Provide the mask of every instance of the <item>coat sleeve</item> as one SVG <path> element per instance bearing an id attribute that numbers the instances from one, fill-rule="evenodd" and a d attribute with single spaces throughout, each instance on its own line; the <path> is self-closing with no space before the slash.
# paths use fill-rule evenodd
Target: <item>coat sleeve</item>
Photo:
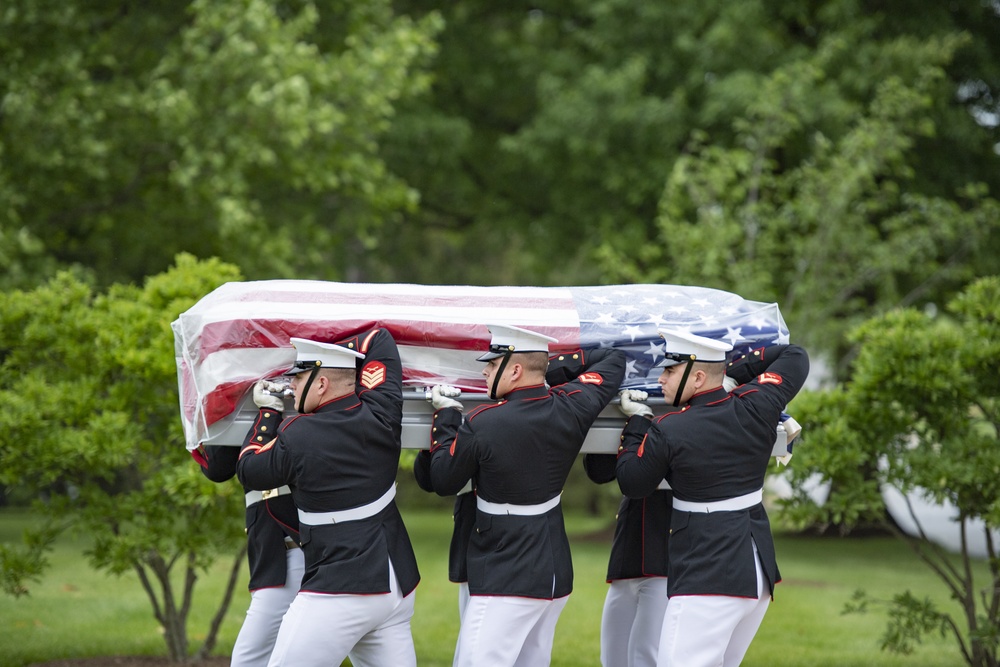
<path id="1" fill-rule="evenodd" d="M 791 401 L 805 383 L 809 370 L 809 360 L 806 351 L 797 345 L 776 345 L 769 347 L 756 349 L 738 359 L 731 362 L 727 369 L 727 374 L 741 385 L 734 390 L 735 395 L 742 397 L 747 396 L 757 400 L 764 400 L 781 411 Z"/>
<path id="2" fill-rule="evenodd" d="M 395 341 L 387 330 L 379 328 L 368 331 L 336 343 L 362 353 L 366 356 L 358 361 L 356 390 L 361 401 L 368 407 L 379 422 L 400 434 L 403 408 L 402 385 L 402 365 Z"/>
<path id="3" fill-rule="evenodd" d="M 236 464 L 236 474 L 242 484 L 248 489 L 267 490 L 294 483 L 292 459 L 280 437 L 273 437 L 262 445 L 253 439 L 245 443 L 239 454 L 239 458 Z"/>
<path id="4" fill-rule="evenodd" d="M 221 483 L 233 478 L 236 473 L 236 463 L 240 448 L 231 446 L 217 446 L 201 445 L 191 454 L 199 464 L 205 477 L 214 482 Z"/>
<path id="5" fill-rule="evenodd" d="M 423 490 L 429 492 L 435 491 L 432 484 L 430 467 L 431 461 L 431 456 L 429 451 L 425 450 L 420 450 L 417 454 L 413 466 L 414 476 L 418 486 Z"/>
<path id="6" fill-rule="evenodd" d="M 429 453 L 430 459 L 431 485 L 434 491 L 440 495 L 445 496 L 457 494 L 475 475 L 478 470 L 478 461 L 474 431 L 467 420 L 463 420 L 462 412 L 455 408 L 443 408 L 435 411 L 431 447 Z"/>
<path id="7" fill-rule="evenodd" d="M 552 393 L 570 398 L 567 404 L 571 406 L 584 429 L 589 429 L 596 417 L 616 395 L 624 378 L 626 362 L 625 354 L 619 350 L 611 348 L 601 348 L 587 351 L 579 350 L 571 355 L 561 355 L 551 358 L 546 376 L 548 382 L 570 377 L 569 381 L 553 386 Z"/>
<path id="8" fill-rule="evenodd" d="M 622 433 L 622 440 L 618 453 L 616 464 L 616 478 L 623 494 L 632 498 L 643 498 L 654 492 L 659 484 L 666 476 L 668 465 L 666 446 L 653 446 L 650 441 L 662 438 L 662 433 L 659 427 L 648 419 L 639 414 L 629 419 Z"/>
<path id="9" fill-rule="evenodd" d="M 616 460 L 616 454 L 586 454 L 583 459 L 583 464 L 585 472 L 588 478 L 595 483 L 602 484 L 610 482 L 615 479 Z"/>

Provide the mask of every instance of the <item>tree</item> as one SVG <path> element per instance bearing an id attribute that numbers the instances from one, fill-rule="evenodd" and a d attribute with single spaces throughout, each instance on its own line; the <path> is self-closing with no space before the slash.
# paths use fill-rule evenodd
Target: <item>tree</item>
<path id="1" fill-rule="evenodd" d="M 439 8 L 445 20 L 432 95 L 405 103 L 384 147 L 387 162 L 421 193 L 421 209 L 405 215 L 421 222 L 388 241 L 393 249 L 422 246 L 421 262 L 411 273 L 437 280 L 461 281 L 468 269 L 462 259 L 473 255 L 489 281 L 576 284 L 594 281 L 652 281 L 702 284 L 732 290 L 754 299 L 787 301 L 785 286 L 812 256 L 786 266 L 774 261 L 767 270 L 791 276 L 774 290 L 677 265 L 683 252 L 698 258 L 711 243 L 681 246 L 657 216 L 677 216 L 707 239 L 741 249 L 747 265 L 771 262 L 766 244 L 754 247 L 752 233 L 725 239 L 692 210 L 696 207 L 751 225 L 756 193 L 789 215 L 823 212 L 822 192 L 797 191 L 790 177 L 776 185 L 772 178 L 820 166 L 837 183 L 831 151 L 846 152 L 846 142 L 880 138 L 870 125 L 905 112 L 879 106 L 898 102 L 910 109 L 904 134 L 911 146 L 886 146 L 895 155 L 890 171 L 878 164 L 874 180 L 885 188 L 853 192 L 867 198 L 846 212 L 863 220 L 867 245 L 881 243 L 881 220 L 893 214 L 879 198 L 901 194 L 970 211 L 980 182 L 994 195 L 1000 187 L 1000 161 L 993 148 L 1000 136 L 996 115 L 1000 84 L 1000 18 L 994 6 L 968 4 L 917 10 L 908 3 L 875 3 L 853 0 L 819 3 L 757 1 L 645 3 L 623 0 L 537 2 L 532 4 L 461 0 Z M 912 265 L 901 294 L 944 302 L 967 278 L 920 263 Z M 724 188 L 717 201 L 705 192 L 692 206 L 678 207 L 676 196 L 700 177 L 711 178 Z M 945 256 L 946 267 L 996 263 L 998 239 L 989 233 L 981 255 Z M 783 245 L 794 241 L 793 221 L 770 220 L 760 210 L 757 225 Z M 840 302 L 873 305 L 869 283 L 845 293 Z M 821 216 L 825 226 L 839 229 L 841 208 Z M 426 4 L 397 1 L 400 12 L 418 12 Z M 725 182 L 710 170 L 734 172 Z M 976 276 L 997 270 L 978 267 Z"/>
<path id="2" fill-rule="evenodd" d="M 298 0 L 176 0 L 158 3 L 9 0 L 0 14 L 0 234 L 0 268 L 18 269 L 3 275 L 5 284 L 24 289 L 51 275 L 52 264 L 41 264 L 39 254 L 63 267 L 86 267 L 101 285 L 138 280 L 165 270 L 180 250 L 240 263 L 248 278 L 304 273 L 324 278 L 343 278 L 359 250 L 393 220 L 394 211 L 413 206 L 418 195 L 392 174 L 378 155 L 378 145 L 400 101 L 428 86 L 420 67 L 434 51 L 432 36 L 439 21 L 433 13 L 418 23 L 392 14 L 386 0 L 311 3 Z"/>
<path id="3" fill-rule="evenodd" d="M 851 334 L 860 347 L 850 381 L 829 392 L 808 394 L 795 401 L 795 415 L 803 424 L 806 443 L 796 450 L 795 465 L 790 468 L 794 495 L 788 503 L 788 516 L 803 523 L 839 524 L 844 531 L 864 521 L 875 521 L 900 536 L 938 577 L 961 609 L 958 615 L 904 592 L 890 601 L 891 619 L 882 646 L 906 653 L 924 632 L 949 632 L 955 639 L 965 663 L 973 667 L 996 667 L 1000 662 L 1000 546 L 991 538 L 1000 528 L 1000 384 L 996 363 L 1000 356 L 1000 276 L 976 280 L 950 303 L 950 315 L 935 317 L 913 309 L 898 309 L 867 321 Z M 961 530 L 961 564 L 955 567 L 942 549 L 929 541 L 904 534 L 886 516 L 879 489 L 886 483 L 905 493 L 919 493 L 934 502 L 948 501 L 957 508 Z M 984 522 L 990 577 L 985 583 L 973 580 L 965 521 L 976 518 Z M 831 482 L 831 495 L 823 505 L 816 505 L 805 491 L 813 475 Z M 862 592 L 853 607 L 863 609 L 869 601 Z M 911 508 L 912 519 L 920 526 L 920 518 Z"/>
<path id="4" fill-rule="evenodd" d="M 997 250 L 1000 243 L 1000 206 L 988 193 L 998 185 L 993 176 L 964 169 L 957 172 L 973 180 L 956 182 L 954 173 L 935 183 L 927 163 L 938 135 L 954 133 L 954 116 L 941 111 L 942 100 L 954 86 L 948 70 L 970 44 L 968 36 L 947 33 L 919 41 L 906 34 L 865 43 L 862 49 L 842 31 L 833 31 L 807 53 L 733 88 L 743 101 L 740 115 L 733 119 L 734 136 L 721 140 L 697 130 L 665 182 L 651 243 L 638 250 L 609 242 L 603 249 L 606 269 L 620 280 L 694 283 L 735 291 L 759 300 L 779 302 L 796 339 L 833 361 L 837 375 L 844 378 L 851 351 L 844 346 L 844 332 L 873 314 L 893 307 L 942 303 L 972 278 L 998 271 Z M 871 19 L 849 29 L 888 28 L 889 19 Z M 860 68 L 865 68 L 862 91 L 855 90 Z"/>
<path id="5" fill-rule="evenodd" d="M 215 644 L 218 628 L 231 599 L 237 576 L 244 564 L 243 495 L 238 483 L 221 485 L 207 481 L 185 451 L 177 411 L 178 401 L 170 322 L 219 284 L 242 278 L 236 268 L 216 260 L 198 262 L 183 254 L 169 271 L 148 279 L 143 287 L 116 285 L 101 293 L 66 271 L 34 290 L 0 293 L 0 370 L 5 378 L 20 378 L 0 389 L 0 433 L 0 484 L 24 490 L 39 498 L 34 507 L 40 528 L 23 551 L 6 546 L 0 553 L 5 591 L 16 595 L 28 592 L 27 583 L 44 570 L 43 556 L 53 537 L 65 530 L 79 530 L 94 541 L 87 554 L 91 566 L 119 575 L 131 570 L 137 575 L 163 628 L 169 656 L 176 662 L 188 659 L 187 619 L 198 575 L 220 555 L 233 557 L 228 587 L 196 656 L 206 656 Z"/>

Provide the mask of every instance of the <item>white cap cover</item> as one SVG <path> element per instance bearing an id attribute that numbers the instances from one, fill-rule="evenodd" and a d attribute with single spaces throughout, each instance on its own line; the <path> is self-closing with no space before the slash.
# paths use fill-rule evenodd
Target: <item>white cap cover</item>
<path id="1" fill-rule="evenodd" d="M 711 362 L 725 362 L 727 358 L 726 354 L 734 348 L 728 343 L 678 330 L 658 330 L 665 343 L 665 360 L 657 365 L 667 367 L 688 361 Z"/>
<path id="2" fill-rule="evenodd" d="M 296 349 L 296 359 L 295 366 L 284 374 L 287 375 L 295 375 L 318 367 L 323 368 L 356 368 L 356 359 L 365 358 L 363 354 L 347 348 L 333 344 L 292 337 L 290 341 Z"/>
<path id="3" fill-rule="evenodd" d="M 490 324 L 488 328 L 492 335 L 489 351 L 478 358 L 478 361 L 486 361 L 503 356 L 508 353 L 535 352 L 548 352 L 548 343 L 557 341 L 558 339 L 525 329 L 513 326 Z"/>

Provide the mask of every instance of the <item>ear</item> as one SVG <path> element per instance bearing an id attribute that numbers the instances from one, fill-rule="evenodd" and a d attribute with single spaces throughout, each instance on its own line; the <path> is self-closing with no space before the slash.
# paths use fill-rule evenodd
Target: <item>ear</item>
<path id="1" fill-rule="evenodd" d="M 511 381 L 515 381 L 519 379 L 523 376 L 524 371 L 523 367 L 520 363 L 511 363 L 508 367 L 510 370 L 511 375 L 510 376 Z"/>
<path id="2" fill-rule="evenodd" d="M 701 389 L 706 383 L 708 375 L 704 370 L 698 368 L 694 373 L 691 379 L 696 390 Z"/>

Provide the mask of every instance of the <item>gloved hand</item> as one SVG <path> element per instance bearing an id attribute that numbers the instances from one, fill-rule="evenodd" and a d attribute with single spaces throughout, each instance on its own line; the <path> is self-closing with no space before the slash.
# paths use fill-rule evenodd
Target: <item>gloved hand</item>
<path id="1" fill-rule="evenodd" d="M 738 382 L 730 376 L 726 375 L 723 380 L 723 386 L 726 391 L 730 392 L 738 386 L 740 386 Z"/>
<path id="2" fill-rule="evenodd" d="M 640 390 L 629 390 L 627 389 L 620 392 L 619 410 L 628 417 L 639 415 L 646 417 L 652 417 L 653 413 L 651 408 L 640 402 L 648 399 L 648 393 Z"/>
<path id="3" fill-rule="evenodd" d="M 253 391 L 253 398 L 256 405 L 260 408 L 265 409 L 269 409 L 280 412 L 284 411 L 284 402 L 280 397 L 267 393 L 278 385 L 274 383 L 266 380 L 260 380 L 255 385 Z"/>
<path id="4" fill-rule="evenodd" d="M 801 425 L 792 417 L 783 414 L 782 424 L 787 434 L 788 438 L 787 442 L 790 444 L 798 437 L 802 430 Z"/>
<path id="5" fill-rule="evenodd" d="M 460 402 L 453 399 L 461 394 L 461 390 L 456 387 L 445 385 L 435 385 L 431 391 L 431 400 L 433 407 L 437 410 L 444 408 L 455 408 L 461 411 L 464 407 Z"/>

